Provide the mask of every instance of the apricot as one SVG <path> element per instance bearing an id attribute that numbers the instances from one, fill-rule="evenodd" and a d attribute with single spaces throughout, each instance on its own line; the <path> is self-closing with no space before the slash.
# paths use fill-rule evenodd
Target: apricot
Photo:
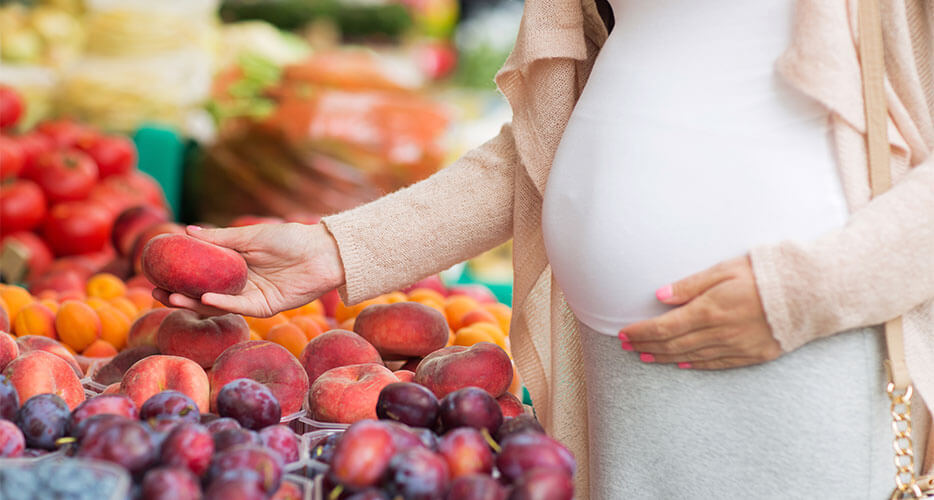
<path id="1" fill-rule="evenodd" d="M 404 293 L 399 291 L 395 291 L 390 293 L 383 295 L 383 299 L 389 304 L 404 302 L 408 301 L 408 296 Z"/>
<path id="2" fill-rule="evenodd" d="M 292 317 L 303 315 L 324 315 L 324 306 L 319 298 L 300 307 L 288 310 L 282 313 L 291 318 Z"/>
<path id="3" fill-rule="evenodd" d="M 285 323 L 274 327 L 268 332 L 265 339 L 280 345 L 284 347 L 297 358 L 301 355 L 301 353 L 308 341 L 307 337 L 301 328 L 291 323 Z"/>
<path id="4" fill-rule="evenodd" d="M 444 306 L 447 320 L 451 328 L 456 331 L 462 327 L 462 319 L 469 313 L 480 308 L 479 303 L 470 297 L 458 295 L 449 297 L 445 301 Z"/>
<path id="5" fill-rule="evenodd" d="M 189 297 L 200 298 L 204 293 L 237 294 L 244 289 L 247 279 L 247 265 L 242 256 L 233 250 L 218 246 L 182 234 L 167 234 L 154 237 L 148 242 L 143 250 L 141 264 L 145 275 L 153 284 L 168 291 L 181 293 Z"/>
<path id="6" fill-rule="evenodd" d="M 461 319 L 461 327 L 465 327 L 477 323 L 490 323 L 498 326 L 499 323 L 496 317 L 491 313 L 484 309 L 480 308 L 481 309 L 476 309 L 464 315 Z"/>
<path id="7" fill-rule="evenodd" d="M 111 298 L 108 302 L 129 318 L 131 321 L 139 316 L 139 311 L 132 301 L 124 296 Z"/>
<path id="8" fill-rule="evenodd" d="M 139 288 L 132 288 L 127 290 L 125 297 L 128 300 L 134 305 L 139 313 L 143 313 L 153 308 L 153 306 L 155 301 L 150 290 Z"/>
<path id="9" fill-rule="evenodd" d="M 103 358 L 116 356 L 118 353 L 117 349 L 107 341 L 102 339 L 98 339 L 93 342 L 81 353 L 83 356 L 95 358 Z"/>
<path id="10" fill-rule="evenodd" d="M 121 279 L 111 273 L 100 273 L 89 278 L 86 287 L 86 292 L 89 297 L 99 297 L 103 299 L 110 299 L 124 295 L 126 292 L 126 286 Z"/>
<path id="11" fill-rule="evenodd" d="M 101 323 L 101 339 L 109 343 L 118 350 L 122 349 L 127 345 L 128 335 L 131 325 L 131 319 L 115 307 L 106 302 L 95 309 Z"/>
<path id="12" fill-rule="evenodd" d="M 94 341 L 100 338 L 102 326 L 98 315 L 88 304 L 75 300 L 65 300 L 60 306 L 55 318 L 55 327 L 59 337 L 63 342 L 77 351 L 82 351 Z"/>
<path id="13" fill-rule="evenodd" d="M 56 314 L 60 304 L 56 301 L 51 299 L 43 299 L 38 302 L 45 306 L 51 311 L 53 315 Z"/>
<path id="14" fill-rule="evenodd" d="M 36 335 L 52 338 L 56 338 L 55 321 L 55 314 L 47 307 L 39 302 L 32 302 L 21 309 L 13 324 L 13 331 L 17 336 Z"/>
<path id="15" fill-rule="evenodd" d="M 27 305 L 35 301 L 31 294 L 24 288 L 13 285 L 5 285 L 0 290 L 0 299 L 2 299 L 6 307 L 5 307 L 10 323 L 14 322 L 18 313 Z"/>
<path id="16" fill-rule="evenodd" d="M 290 323 L 300 329 L 303 333 L 305 335 L 306 341 L 310 341 L 319 335 L 324 331 L 321 326 L 320 322 L 316 320 L 313 316 L 306 315 L 292 317 Z"/>
<path id="17" fill-rule="evenodd" d="M 500 303 L 492 303 L 488 304 L 483 304 L 481 307 L 495 317 L 504 334 L 508 336 L 512 317 L 512 309 L 507 305 Z"/>
<path id="18" fill-rule="evenodd" d="M 382 304 L 386 304 L 386 299 L 382 296 L 380 296 L 375 298 L 363 301 L 355 305 L 349 306 L 340 301 L 337 304 L 335 308 L 334 316 L 338 323 L 342 323 L 349 319 L 354 318 L 362 312 L 366 308 L 372 305 Z"/>
<path id="19" fill-rule="evenodd" d="M 478 340 L 468 343 L 461 343 L 466 341 L 471 338 L 487 337 L 490 339 L 484 341 L 493 342 L 505 350 L 507 349 L 506 338 L 499 328 L 496 324 L 482 322 L 484 323 L 476 323 L 462 328 L 455 333 L 455 344 L 468 346 L 484 340 Z"/>
<path id="20" fill-rule="evenodd" d="M 245 319 L 250 329 L 254 331 L 263 338 L 264 338 L 272 328 L 279 325 L 288 323 L 288 319 L 286 315 L 282 313 L 279 313 L 271 317 L 263 318 L 244 316 Z"/>
<path id="21" fill-rule="evenodd" d="M 417 288 L 408 293 L 408 298 L 410 301 L 421 302 L 424 300 L 429 300 L 443 304 L 445 300 L 445 296 L 435 290 L 427 288 Z"/>

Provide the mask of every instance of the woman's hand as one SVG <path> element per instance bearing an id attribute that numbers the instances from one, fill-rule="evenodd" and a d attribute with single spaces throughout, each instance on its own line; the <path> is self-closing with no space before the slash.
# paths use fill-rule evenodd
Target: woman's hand
<path id="1" fill-rule="evenodd" d="M 666 304 L 680 306 L 657 317 L 624 327 L 619 334 L 623 349 L 639 352 L 642 362 L 677 363 L 679 367 L 711 370 L 738 367 L 762 363 L 778 358 L 783 352 L 779 344 L 774 338 L 765 317 L 756 286 L 751 263 L 747 256 L 721 263 L 709 269 L 662 288 L 656 292 L 657 299 Z"/>
<path id="2" fill-rule="evenodd" d="M 154 290 L 153 296 L 162 303 L 194 310 L 207 316 L 231 312 L 258 317 L 267 317 L 281 311 L 301 306 L 343 283 L 344 275 L 336 243 L 324 225 L 284 224 L 261 224 L 236 228 L 206 229 L 190 226 L 187 231 L 190 236 L 240 252 L 248 266 L 248 279 L 245 289 L 237 295 L 206 293 L 199 300 L 158 289 Z"/>

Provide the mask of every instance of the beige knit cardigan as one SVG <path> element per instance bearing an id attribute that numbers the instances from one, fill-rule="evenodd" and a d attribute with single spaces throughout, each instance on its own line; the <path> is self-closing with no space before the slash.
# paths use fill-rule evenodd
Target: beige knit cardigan
<path id="1" fill-rule="evenodd" d="M 579 462 L 578 493 L 587 497 L 587 411 L 580 341 L 574 319 L 552 277 L 545 254 L 541 226 L 542 195 L 558 142 L 607 33 L 593 0 L 527 0 L 515 48 L 495 80 L 513 108 L 513 120 L 499 135 L 427 180 L 359 208 L 323 219 L 338 244 L 346 275 L 345 300 L 356 302 L 414 281 L 514 238 L 514 312 L 511 340 L 515 361 L 545 427 L 574 450 Z M 877 324 L 903 313 L 908 366 L 921 395 L 934 402 L 934 159 L 934 79 L 932 75 L 932 37 L 934 6 L 931 0 L 883 0 L 894 188 L 870 203 L 864 144 L 864 119 L 857 48 L 856 0 L 797 0 L 792 44 L 777 63 L 780 74 L 796 88 L 821 102 L 830 110 L 835 149 L 851 216 L 847 225 L 814 241 L 785 241 L 749 250 L 767 319 L 786 352 L 814 339 L 856 327 Z"/>

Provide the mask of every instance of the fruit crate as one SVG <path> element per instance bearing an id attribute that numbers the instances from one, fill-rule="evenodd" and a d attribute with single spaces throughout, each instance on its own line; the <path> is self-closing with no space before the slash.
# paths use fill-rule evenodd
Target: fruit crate
<path id="1" fill-rule="evenodd" d="M 309 457 L 308 453 L 305 453 L 299 461 L 285 465 L 285 471 L 287 475 L 298 477 L 311 481 L 320 476 L 328 469 L 328 465 L 314 460 Z"/>
<path id="2" fill-rule="evenodd" d="M 287 473 L 283 478 L 283 483 L 293 485 L 295 495 L 289 495 L 284 498 L 291 500 L 312 500 L 315 494 L 314 487 L 314 483 L 310 480 L 299 475 Z"/>
<path id="3" fill-rule="evenodd" d="M 94 377 L 99 369 L 109 362 L 109 358 L 104 359 L 100 359 L 92 362 L 88 367 L 84 376 L 81 380 L 82 385 L 85 389 L 85 393 L 94 393 L 94 395 L 100 395 L 107 387 L 107 385 L 101 384 L 94 381 Z M 89 395 L 88 397 L 94 397 Z"/>
<path id="4" fill-rule="evenodd" d="M 85 498 L 97 500 L 124 500 L 130 496 L 131 481 L 127 472 L 118 466 L 104 462 L 92 460 L 68 458 L 62 453 L 53 453 L 41 457 L 31 458 L 0 459 L 0 497 L 8 500 L 29 499 L 33 498 L 33 485 L 30 481 L 30 472 L 45 480 L 44 487 L 55 486 L 74 486 L 74 493 L 82 493 L 86 495 L 74 498 Z M 102 491 L 92 492 L 86 490 L 86 485 L 97 485 Z M 50 499 L 55 497 L 55 492 L 44 490 Z M 80 484 L 82 473 L 87 474 L 83 479 L 87 484 Z"/>

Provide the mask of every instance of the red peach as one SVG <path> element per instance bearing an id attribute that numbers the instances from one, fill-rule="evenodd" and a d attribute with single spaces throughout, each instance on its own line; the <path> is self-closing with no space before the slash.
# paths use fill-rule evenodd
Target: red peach
<path id="1" fill-rule="evenodd" d="M 322 373 L 335 367 L 366 363 L 382 363 L 382 359 L 375 347 L 358 334 L 345 330 L 331 330 L 320 335 L 311 340 L 305 347 L 300 358 L 302 364 L 308 376 L 309 382 L 313 383 Z"/>
<path id="2" fill-rule="evenodd" d="M 181 356 L 194 360 L 205 369 L 210 368 L 221 353 L 229 347 L 249 339 L 249 327 L 242 316 L 235 314 L 202 318 L 195 312 L 188 310 L 175 310 L 164 318 L 156 335 L 156 345 L 163 354 Z"/>
<path id="3" fill-rule="evenodd" d="M 482 388 L 495 398 L 505 393 L 512 381 L 513 373 L 512 363 L 507 353 L 495 344 L 488 342 L 480 342 L 469 347 L 452 346 L 441 349 L 425 357 L 417 368 L 414 382 L 423 385 L 433 391 L 439 399 L 456 390 L 470 386 Z"/>
<path id="4" fill-rule="evenodd" d="M 225 384 L 239 378 L 248 378 L 266 385 L 279 401 L 282 415 L 290 415 L 301 410 L 302 404 L 309 387 L 308 377 L 298 360 L 285 348 L 275 343 L 261 340 L 255 340 L 240 343 L 230 347 L 218 357 L 210 373 L 211 389 L 211 406 L 214 407 L 218 393 Z"/>
<path id="5" fill-rule="evenodd" d="M 186 235 L 160 235 L 149 241 L 143 251 L 142 262 L 143 273 L 158 287 L 173 292 L 177 292 L 193 298 L 199 298 L 205 293 L 236 294 L 242 291 L 247 282 L 247 265 L 242 256 L 233 250 L 208 243 Z"/>
<path id="6" fill-rule="evenodd" d="M 165 355 L 154 355 L 141 359 L 128 369 L 121 382 L 120 391 L 130 397 L 139 408 L 150 397 L 164 390 L 175 390 L 183 393 L 192 399 L 198 405 L 199 411 L 203 413 L 209 410 L 210 387 L 207 374 L 197 363 L 184 357 Z"/>
<path id="7" fill-rule="evenodd" d="M 139 205 L 123 210 L 115 220 L 112 231 L 112 243 L 118 254 L 124 256 L 129 256 L 138 237 L 149 227 L 159 223 L 168 222 L 168 214 L 160 208 L 146 205 Z"/>
<path id="8" fill-rule="evenodd" d="M 449 329 L 445 316 L 434 308 L 415 302 L 401 302 L 392 304 L 377 304 L 366 307 L 356 318 L 353 330 L 371 343 L 386 360 L 397 360 L 425 356 L 445 346 L 449 338 Z"/>
<path id="9" fill-rule="evenodd" d="M 40 394 L 52 393 L 62 398 L 68 405 L 69 409 L 74 409 L 85 400 L 85 392 L 80 380 L 68 364 L 59 357 L 44 351 L 32 351 L 21 355 L 6 366 L 3 373 L 12 383 L 18 394 L 20 401 L 26 401 L 33 396 Z"/>
<path id="10" fill-rule="evenodd" d="M 133 246 L 130 256 L 135 273 L 141 275 L 143 274 L 141 259 L 145 246 L 150 240 L 159 235 L 166 234 L 186 234 L 185 228 L 178 224 L 170 222 L 165 222 L 150 226 L 141 233 L 137 238 Z"/>
<path id="11" fill-rule="evenodd" d="M 0 371 L 1 373 L 8 364 L 19 355 L 19 348 L 14 338 L 7 333 L 0 331 Z"/>
<path id="12" fill-rule="evenodd" d="M 414 379 L 415 373 L 409 370 L 398 370 L 393 372 L 399 380 L 401 382 L 412 382 Z"/>
<path id="13" fill-rule="evenodd" d="M 157 346 L 156 335 L 165 317 L 176 309 L 170 308 L 157 308 L 149 311 L 140 316 L 134 321 L 129 330 L 127 344 L 129 348 L 137 347 L 144 345 Z"/>
<path id="14" fill-rule="evenodd" d="M 37 335 L 25 335 L 27 336 L 18 337 L 16 341 L 21 354 L 32 351 L 44 351 L 59 357 L 66 362 L 73 370 L 78 377 L 83 377 L 84 373 L 74 355 L 61 343 L 54 339 Z"/>
<path id="15" fill-rule="evenodd" d="M 308 409 L 312 417 L 320 421 L 340 423 L 352 423 L 365 419 L 377 419 L 376 406 L 380 391 L 386 386 L 399 381 L 391 371 L 381 364 L 367 363 L 334 368 L 323 373 L 312 385 L 308 395 Z"/>
<path id="16" fill-rule="evenodd" d="M 524 407 L 519 399 L 508 391 L 496 398 L 501 409 L 504 418 L 512 418 L 525 413 Z"/>

